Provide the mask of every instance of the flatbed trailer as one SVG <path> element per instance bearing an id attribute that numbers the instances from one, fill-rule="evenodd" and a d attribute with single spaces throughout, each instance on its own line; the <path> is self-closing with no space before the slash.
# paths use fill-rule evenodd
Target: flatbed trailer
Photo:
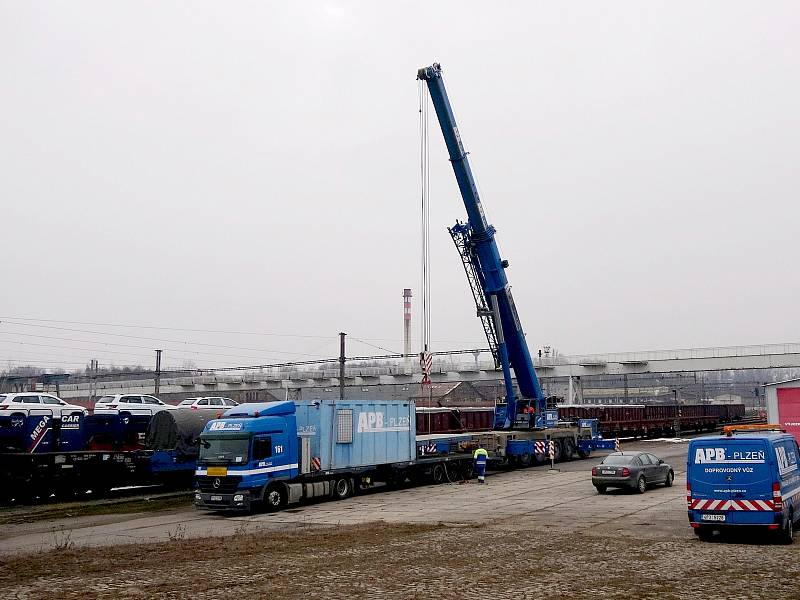
<path id="1" fill-rule="evenodd" d="M 67 498 L 83 494 L 90 490 L 94 496 L 102 496 L 115 487 L 150 485 L 190 488 L 193 481 L 200 430 L 215 415 L 186 410 L 174 415 L 158 413 L 156 417 L 136 415 L 105 415 L 53 417 L 52 413 L 0 416 L 0 502 L 15 501 L 25 503 L 54 496 Z"/>
<path id="2" fill-rule="evenodd" d="M 248 510 L 262 503 L 273 510 L 306 499 L 325 497 L 341 499 L 378 482 L 394 485 L 406 483 L 438 483 L 472 478 L 473 451 L 483 447 L 495 466 L 526 467 L 544 460 L 550 443 L 558 452 L 557 460 L 568 460 L 600 448 L 613 449 L 615 442 L 592 437 L 594 422 L 529 430 L 493 430 L 416 435 L 415 404 L 411 401 L 287 401 L 241 405 L 226 412 L 220 419 L 208 422 L 201 438 L 201 448 L 197 463 L 195 503 L 198 508 L 218 510 Z"/>
<path id="3" fill-rule="evenodd" d="M 82 451 L 27 453 L 0 453 L 0 480 L 3 484 L 0 488 L 0 502 L 14 501 L 28 502 L 36 498 L 47 498 L 54 494 L 58 497 L 70 497 L 90 490 L 97 495 L 107 493 L 111 488 L 138 484 L 142 470 L 142 461 L 137 452 L 127 451 Z"/>

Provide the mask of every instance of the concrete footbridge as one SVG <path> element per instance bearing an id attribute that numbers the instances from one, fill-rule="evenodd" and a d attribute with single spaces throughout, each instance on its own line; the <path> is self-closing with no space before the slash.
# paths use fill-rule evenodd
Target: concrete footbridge
<path id="1" fill-rule="evenodd" d="M 545 356 L 534 360 L 539 376 L 544 380 L 562 378 L 581 378 L 599 375 L 629 375 L 760 369 L 793 368 L 800 367 L 800 343 L 775 344 L 600 354 Z M 180 395 L 234 395 L 240 399 L 247 390 L 262 390 L 277 398 L 289 397 L 291 391 L 306 388 L 322 388 L 319 392 L 333 393 L 339 386 L 339 365 L 329 361 L 322 364 L 267 366 L 175 376 L 164 375 L 160 380 L 159 393 L 166 396 Z M 487 349 L 468 352 L 443 353 L 434 357 L 431 379 L 433 383 L 472 381 L 496 381 L 501 378 Z M 345 385 L 349 388 L 363 388 L 381 385 L 419 385 L 422 375 L 415 359 L 410 361 L 396 358 L 380 366 L 361 366 L 362 361 L 345 364 Z M 124 380 L 104 380 L 60 383 L 59 392 L 63 398 L 86 398 L 115 393 L 153 393 L 155 381 L 152 377 Z"/>

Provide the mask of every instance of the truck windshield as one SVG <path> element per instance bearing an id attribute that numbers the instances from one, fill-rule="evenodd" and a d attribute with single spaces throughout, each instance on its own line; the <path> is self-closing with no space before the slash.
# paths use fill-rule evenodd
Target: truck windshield
<path id="1" fill-rule="evenodd" d="M 210 438 L 202 437 L 200 445 L 200 450 L 198 462 L 206 464 L 244 464 L 248 462 L 249 437 L 222 437 Z"/>

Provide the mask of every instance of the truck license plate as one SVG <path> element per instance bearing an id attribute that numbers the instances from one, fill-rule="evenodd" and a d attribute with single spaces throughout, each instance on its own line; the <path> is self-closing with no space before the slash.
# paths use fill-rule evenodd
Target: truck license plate
<path id="1" fill-rule="evenodd" d="M 614 475 L 616 471 L 612 470 L 601 470 L 601 474 L 606 475 Z"/>
<path id="2" fill-rule="evenodd" d="M 210 501 L 215 502 L 221 502 L 223 498 L 222 497 L 221 495 L 211 495 L 210 497 Z"/>
<path id="3" fill-rule="evenodd" d="M 701 514 L 701 520 L 706 521 L 725 521 L 726 517 L 724 514 Z"/>

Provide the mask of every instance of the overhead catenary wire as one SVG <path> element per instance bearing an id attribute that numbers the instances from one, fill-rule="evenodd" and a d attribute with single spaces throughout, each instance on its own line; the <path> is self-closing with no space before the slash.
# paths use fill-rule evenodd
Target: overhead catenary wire
<path id="1" fill-rule="evenodd" d="M 91 322 L 34 318 L 29 317 L 7 316 L 0 316 L 0 320 L 31 321 L 49 323 L 72 324 L 124 328 L 165 330 L 201 333 L 241 335 L 266 336 L 277 337 L 307 338 L 328 339 L 338 339 L 338 336 L 324 335 L 298 334 L 276 333 L 272 332 L 236 331 L 216 330 L 192 328 L 183 328 L 162 326 Z"/>
<path id="2" fill-rule="evenodd" d="M 50 319 L 14 316 L 0 316 L 0 323 L 5 322 L 10 323 L 14 321 L 30 321 L 38 323 L 53 323 L 65 325 L 85 325 L 103 327 L 138 329 L 147 329 L 171 331 L 177 331 L 223 335 L 241 335 L 315 339 L 335 341 L 339 336 L 327 335 L 280 333 L 269 332 L 225 330 L 193 328 L 184 328 L 139 324 L 129 324 Z M 388 342 L 403 343 L 403 338 L 371 337 L 361 336 L 360 341 L 379 342 Z M 475 340 L 432 339 L 430 343 L 459 344 L 474 344 Z M 419 341 L 415 336 L 414 340 Z"/>
<path id="3" fill-rule="evenodd" d="M 0 324 L 9 324 L 24 327 L 33 327 L 93 335 L 118 337 L 151 341 L 217 348 L 240 350 L 278 354 L 295 355 L 304 355 L 304 353 L 299 353 L 270 349 L 243 347 L 194 341 L 159 338 L 103 331 L 99 331 L 33 324 L 29 323 L 23 323 L 7 320 L 2 320 Z M 20 334 L 20 332 L 12 332 L 16 334 Z"/>
<path id="4" fill-rule="evenodd" d="M 163 350 L 182 355 L 198 355 L 223 357 L 239 359 L 246 358 L 254 358 L 259 359 L 272 354 L 286 354 L 298 356 L 321 356 L 317 353 L 275 352 L 265 350 L 263 356 L 255 356 L 241 353 L 233 354 L 193 350 L 188 347 L 180 348 L 174 348 L 164 347 Z M 153 349 L 147 346 L 81 339 L 49 336 L 42 336 L 17 332 L 0 332 L 0 336 L 9 334 L 35 338 L 62 341 L 70 341 L 83 344 L 143 349 L 148 351 L 148 357 Z M 102 348 L 78 348 L 71 346 L 38 343 L 22 340 L 5 339 L 0 337 L 0 342 L 46 347 L 88 351 L 92 352 L 123 353 L 119 351 Z M 135 353 L 126 353 L 133 355 Z"/>
<path id="5" fill-rule="evenodd" d="M 379 345 L 373 344 L 362 339 L 349 335 L 351 336 L 347 336 L 352 340 L 363 344 L 370 347 L 385 351 L 385 352 L 396 353 L 395 351 L 381 346 Z"/>

